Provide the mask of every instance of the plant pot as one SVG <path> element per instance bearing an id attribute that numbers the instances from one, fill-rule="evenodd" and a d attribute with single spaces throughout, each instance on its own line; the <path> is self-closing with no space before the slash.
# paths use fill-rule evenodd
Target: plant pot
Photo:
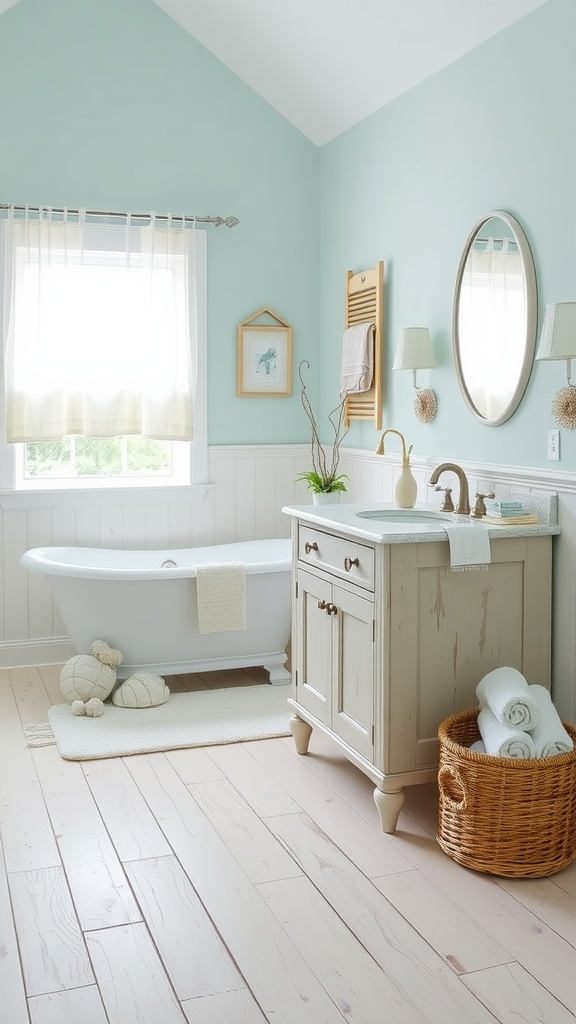
<path id="1" fill-rule="evenodd" d="M 331 492 L 312 492 L 312 500 L 314 505 L 340 504 L 341 491 L 333 491 Z"/>

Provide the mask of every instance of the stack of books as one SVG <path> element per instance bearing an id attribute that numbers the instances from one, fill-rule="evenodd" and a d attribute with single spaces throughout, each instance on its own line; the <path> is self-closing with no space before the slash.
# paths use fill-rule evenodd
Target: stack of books
<path id="1" fill-rule="evenodd" d="M 482 517 L 484 522 L 491 524 L 511 526 L 516 525 L 533 525 L 538 524 L 538 520 L 536 516 L 526 512 L 522 502 L 515 500 L 491 500 L 487 499 L 485 502 L 486 510 L 486 516 Z"/>

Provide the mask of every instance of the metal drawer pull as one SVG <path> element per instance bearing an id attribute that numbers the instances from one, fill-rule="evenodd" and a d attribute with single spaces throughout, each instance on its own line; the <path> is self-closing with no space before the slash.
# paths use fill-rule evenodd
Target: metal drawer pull
<path id="1" fill-rule="evenodd" d="M 328 615 L 337 614 L 338 608 L 332 603 L 328 603 L 323 600 L 319 600 L 317 605 L 319 610 L 326 610 Z"/>
<path id="2" fill-rule="evenodd" d="M 344 560 L 344 568 L 348 573 L 353 566 L 359 567 L 359 559 L 357 558 L 352 559 L 347 556 Z"/>
<path id="3" fill-rule="evenodd" d="M 318 546 L 316 542 L 311 543 L 307 542 L 305 545 L 305 553 L 308 554 L 312 551 L 316 551 L 318 550 Z"/>

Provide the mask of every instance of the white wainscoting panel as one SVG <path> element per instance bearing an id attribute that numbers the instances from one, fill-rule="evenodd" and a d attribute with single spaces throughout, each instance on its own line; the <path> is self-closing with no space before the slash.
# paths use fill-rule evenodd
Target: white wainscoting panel
<path id="1" fill-rule="evenodd" d="M 310 500 L 305 485 L 294 482 L 297 475 L 310 467 L 308 445 L 213 446 L 209 450 L 209 485 L 201 500 L 186 500 L 168 490 L 141 499 L 99 492 L 93 499 L 85 493 L 77 502 L 59 497 L 0 499 L 0 569 L 4 581 L 0 593 L 0 667 L 64 661 L 68 647 L 61 620 L 43 576 L 26 572 L 18 565 L 21 554 L 31 546 L 62 545 L 139 548 L 176 548 L 261 538 L 289 536 L 289 519 L 280 512 L 285 504 L 305 504 Z M 478 490 L 484 494 L 495 488 L 502 498 L 509 493 L 552 492 L 558 494 L 559 523 L 563 532 L 554 542 L 553 694 L 556 706 L 564 719 L 576 721 L 575 675 L 576 671 L 576 474 L 509 466 L 461 463 L 469 479 L 471 505 Z M 346 497 L 349 501 L 392 502 L 401 466 L 400 453 L 380 456 L 363 449 L 344 449 L 339 469 L 351 476 Z M 412 469 L 418 484 L 418 502 L 438 509 L 443 496 L 427 485 L 433 468 L 445 459 L 411 458 Z M 443 476 L 440 482 L 445 487 L 452 482 Z M 458 498 L 455 478 L 453 498 Z"/>

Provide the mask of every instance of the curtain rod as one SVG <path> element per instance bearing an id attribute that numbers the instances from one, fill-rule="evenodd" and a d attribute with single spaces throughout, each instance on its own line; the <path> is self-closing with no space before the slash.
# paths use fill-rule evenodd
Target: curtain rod
<path id="1" fill-rule="evenodd" d="M 220 216 L 213 217 L 208 215 L 182 215 L 154 214 L 157 220 L 168 220 L 170 216 L 185 223 L 202 223 L 213 224 L 217 227 L 224 225 L 231 228 L 237 225 L 240 221 L 234 216 L 229 216 L 224 218 Z M 10 209 L 19 212 L 25 212 L 27 208 L 30 212 L 38 213 L 42 210 L 50 209 L 52 213 L 62 214 L 66 213 L 78 216 L 81 210 L 65 208 L 26 206 L 12 204 L 0 203 L 0 210 L 6 211 Z M 151 213 L 134 213 L 86 210 L 85 212 L 87 216 L 115 218 L 125 218 L 129 216 L 133 218 L 151 220 Z"/>
<path id="2" fill-rule="evenodd" d="M 508 244 L 518 245 L 516 239 L 510 236 L 500 237 L 482 237 L 478 236 L 474 238 L 474 242 L 487 243 L 491 241 L 498 244 L 504 244 L 504 242 L 508 242 Z"/>

